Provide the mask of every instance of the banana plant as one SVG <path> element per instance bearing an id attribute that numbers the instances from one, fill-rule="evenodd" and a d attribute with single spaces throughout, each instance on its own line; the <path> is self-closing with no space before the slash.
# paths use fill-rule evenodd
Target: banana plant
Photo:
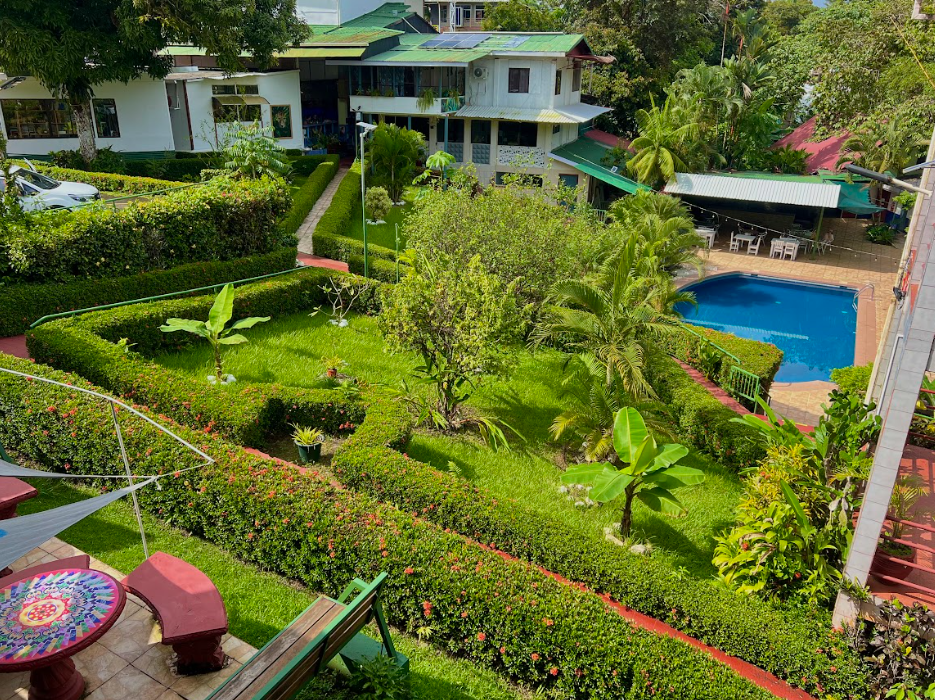
<path id="1" fill-rule="evenodd" d="M 205 338 L 211 345 L 213 350 L 216 378 L 217 382 L 224 382 L 228 379 L 223 370 L 221 346 L 242 344 L 248 342 L 247 338 L 233 331 L 251 328 L 259 323 L 269 321 L 271 317 L 251 317 L 242 319 L 227 327 L 233 315 L 233 304 L 235 293 L 232 284 L 226 284 L 218 294 L 209 312 L 208 321 L 173 318 L 169 318 L 160 328 L 161 332 L 169 333 L 183 331 Z"/>
<path id="2" fill-rule="evenodd" d="M 631 531 L 633 499 L 637 498 L 653 511 L 672 516 L 683 515 L 687 510 L 672 493 L 675 489 L 700 484 L 704 479 L 703 471 L 678 463 L 689 454 L 689 449 L 679 444 L 658 445 L 647 429 L 644 419 L 636 409 L 629 407 L 617 411 L 613 431 L 613 446 L 617 459 L 612 462 L 585 464 L 570 469 L 561 477 L 564 483 L 591 484 L 590 498 L 602 503 L 609 503 L 623 497 L 620 527 L 622 537 L 627 537 Z"/>

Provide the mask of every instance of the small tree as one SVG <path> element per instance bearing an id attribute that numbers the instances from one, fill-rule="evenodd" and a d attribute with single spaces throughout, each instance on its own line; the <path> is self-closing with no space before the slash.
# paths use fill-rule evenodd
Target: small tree
<path id="1" fill-rule="evenodd" d="M 405 187 L 412 182 L 417 162 L 424 148 L 424 138 L 419 132 L 399 127 L 395 125 L 382 123 L 373 131 L 368 154 L 375 173 L 375 181 L 386 188 L 389 195 L 394 202 L 400 201 Z"/>
<path id="2" fill-rule="evenodd" d="M 414 270 L 386 293 L 380 323 L 389 348 L 398 351 L 415 351 L 423 361 L 414 372 L 433 385 L 436 392 L 435 409 L 441 426 L 453 429 L 460 428 L 459 406 L 471 396 L 483 375 L 501 373 L 508 365 L 507 345 L 515 338 L 518 327 L 516 306 L 512 290 L 503 286 L 497 278 L 487 273 L 476 256 L 465 266 L 452 264 L 445 258 L 430 263 L 426 257 L 414 260 Z"/>
<path id="3" fill-rule="evenodd" d="M 392 208 L 393 203 L 386 189 L 380 186 L 367 188 L 365 199 L 365 205 L 366 211 L 372 221 L 376 222 L 380 222 L 387 217 Z"/>
<path id="4" fill-rule="evenodd" d="M 259 323 L 268 321 L 271 317 L 251 317 L 239 320 L 229 327 L 226 327 L 233 315 L 234 287 L 228 283 L 217 296 L 209 314 L 207 322 L 187 319 L 169 318 L 165 325 L 159 327 L 161 331 L 167 333 L 182 331 L 188 332 L 204 338 L 211 344 L 214 353 L 215 375 L 218 382 L 225 381 L 222 362 L 221 345 L 235 345 L 249 342 L 242 334 L 230 335 L 233 331 L 251 328 Z"/>
<path id="5" fill-rule="evenodd" d="M 285 150 L 272 135 L 272 127 L 264 127 L 258 121 L 246 126 L 242 126 L 233 134 L 233 138 L 223 149 L 224 167 L 237 177 L 258 179 L 264 176 L 279 177 L 287 175 L 291 170 L 291 165 L 285 156 Z"/>
<path id="6" fill-rule="evenodd" d="M 637 498 L 653 511 L 673 516 L 682 515 L 687 511 L 671 492 L 675 489 L 702 483 L 705 475 L 698 469 L 677 463 L 689 454 L 688 448 L 678 444 L 658 445 L 647 429 L 643 418 L 636 409 L 629 407 L 618 411 L 614 422 L 613 445 L 616 457 L 609 463 L 586 464 L 569 469 L 561 479 L 566 483 L 594 484 L 589 497 L 601 503 L 608 503 L 623 497 L 620 527 L 622 537 L 627 537 L 631 531 L 633 498 Z"/>

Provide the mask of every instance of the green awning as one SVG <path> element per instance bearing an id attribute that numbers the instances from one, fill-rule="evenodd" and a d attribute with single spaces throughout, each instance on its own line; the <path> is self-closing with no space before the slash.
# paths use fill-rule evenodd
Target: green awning
<path id="1" fill-rule="evenodd" d="M 857 215 L 872 214 L 882 210 L 882 208 L 871 203 L 869 197 L 869 183 L 857 183 L 839 182 L 840 192 L 838 204 L 838 208 Z"/>
<path id="2" fill-rule="evenodd" d="M 651 188 L 627 178 L 601 162 L 611 149 L 607 146 L 587 137 L 583 137 L 556 149 L 549 153 L 549 157 L 567 164 L 588 175 L 613 186 L 629 194 L 634 194 L 641 190 L 651 190 Z"/>

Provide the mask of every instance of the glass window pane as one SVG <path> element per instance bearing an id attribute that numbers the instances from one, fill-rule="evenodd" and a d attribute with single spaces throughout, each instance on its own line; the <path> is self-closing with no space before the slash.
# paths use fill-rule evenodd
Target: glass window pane
<path id="1" fill-rule="evenodd" d="M 484 120 L 472 120 L 471 125 L 471 142 L 475 144 L 491 144 L 491 122 Z"/>
<path id="2" fill-rule="evenodd" d="M 8 139 L 29 139 L 74 138 L 77 134 L 72 110 L 66 102 L 50 99 L 23 100 L 5 99 L 0 101 Z"/>
<path id="3" fill-rule="evenodd" d="M 109 99 L 95 99 L 92 101 L 97 138 L 120 138 L 120 132 L 115 100 Z"/>
<path id="4" fill-rule="evenodd" d="M 529 77 L 530 69 L 526 68 L 509 68 L 509 74 L 508 91 L 511 93 L 529 93 Z"/>
<path id="5" fill-rule="evenodd" d="M 557 68 L 556 73 L 555 86 L 554 95 L 560 95 L 562 90 L 562 70 Z"/>
<path id="6" fill-rule="evenodd" d="M 576 67 L 573 72 L 573 76 L 572 89 L 573 92 L 579 92 L 581 89 L 581 84 L 582 72 L 580 67 Z"/>
<path id="7" fill-rule="evenodd" d="M 534 123 L 520 122 L 500 121 L 498 128 L 498 145 L 510 146 L 537 147 L 538 124 Z"/>

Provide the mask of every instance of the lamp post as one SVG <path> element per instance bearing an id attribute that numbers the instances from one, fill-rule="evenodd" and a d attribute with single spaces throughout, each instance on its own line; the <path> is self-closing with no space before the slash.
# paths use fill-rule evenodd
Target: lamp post
<path id="1" fill-rule="evenodd" d="M 375 125 L 362 121 L 362 115 L 360 111 L 357 112 L 357 126 L 360 127 L 360 155 L 361 177 L 361 198 L 363 237 L 364 255 L 364 278 L 369 277 L 368 245 L 367 238 L 367 223 L 365 197 L 366 193 L 365 178 L 364 145 L 367 134 L 376 129 Z"/>

